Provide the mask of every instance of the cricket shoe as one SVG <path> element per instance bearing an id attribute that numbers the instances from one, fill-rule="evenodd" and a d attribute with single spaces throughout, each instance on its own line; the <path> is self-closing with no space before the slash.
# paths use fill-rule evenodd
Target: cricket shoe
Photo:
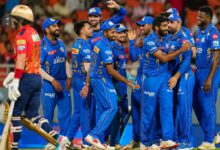
<path id="1" fill-rule="evenodd" d="M 105 148 L 105 150 L 115 150 L 115 147 L 113 147 L 107 144 L 103 144 L 103 145 Z"/>
<path id="2" fill-rule="evenodd" d="M 215 137 L 215 144 L 219 144 L 220 142 L 220 133 L 219 131 Z"/>
<path id="3" fill-rule="evenodd" d="M 168 141 L 161 141 L 160 146 L 161 149 L 174 149 L 178 147 L 178 144 L 175 142 L 171 140 L 166 140 Z"/>
<path id="4" fill-rule="evenodd" d="M 131 149 L 138 148 L 140 144 L 138 141 L 132 140 L 129 144 L 124 147 L 123 149 L 130 150 Z"/>
<path id="5" fill-rule="evenodd" d="M 115 150 L 123 150 L 124 149 L 120 144 L 116 144 L 115 146 Z"/>
<path id="6" fill-rule="evenodd" d="M 75 148 L 71 146 L 71 142 L 69 141 L 67 137 L 63 136 L 59 136 L 57 140 L 59 144 L 56 148 L 56 150 L 74 150 Z"/>
<path id="7" fill-rule="evenodd" d="M 54 144 L 49 143 L 45 146 L 44 150 L 56 150 L 56 146 L 52 145 Z"/>
<path id="8" fill-rule="evenodd" d="M 148 150 L 148 146 L 147 148 L 144 144 L 140 143 L 140 150 Z"/>
<path id="9" fill-rule="evenodd" d="M 214 143 L 204 142 L 198 147 L 198 149 L 203 150 L 212 150 L 216 149 L 215 144 Z"/>
<path id="10" fill-rule="evenodd" d="M 84 150 L 92 150 L 92 146 L 86 145 L 87 144 L 82 144 L 81 149 Z"/>
<path id="11" fill-rule="evenodd" d="M 85 141 L 86 141 L 92 145 L 100 149 L 104 150 L 107 148 L 103 145 L 102 144 L 99 140 L 100 139 L 97 139 L 91 136 L 92 135 L 88 135 L 85 137 Z"/>

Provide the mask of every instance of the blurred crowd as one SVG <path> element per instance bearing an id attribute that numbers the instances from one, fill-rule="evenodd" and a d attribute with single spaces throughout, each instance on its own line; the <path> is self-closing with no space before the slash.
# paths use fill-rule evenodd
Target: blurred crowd
<path id="1" fill-rule="evenodd" d="M 31 7 L 34 13 L 35 17 L 35 23 L 40 26 L 45 18 L 49 16 L 57 19 L 61 19 L 63 23 L 60 28 L 61 30 L 61 39 L 63 39 L 66 45 L 66 48 L 69 52 L 69 56 L 71 56 L 70 50 L 72 44 L 77 37 L 73 30 L 74 22 L 80 20 L 87 19 L 87 11 L 89 7 L 97 6 L 102 9 L 103 20 L 107 19 L 115 13 L 114 10 L 109 10 L 106 6 L 106 0 L 0 0 L 0 60 L 0 64 L 9 64 L 14 63 L 13 54 L 13 41 L 17 32 L 13 29 L 9 29 L 7 21 L 11 10 L 15 5 L 19 4 L 23 4 L 27 5 Z M 213 9 L 215 13 L 213 18 L 213 22 L 220 31 L 220 0 L 116 0 L 119 4 L 125 7 L 128 12 L 124 23 L 127 27 L 136 28 L 135 22 L 141 18 L 146 15 L 156 16 L 162 11 L 172 7 L 176 8 L 179 11 L 185 26 L 189 27 L 193 33 L 197 30 L 196 20 L 196 16 L 198 8 L 203 5 L 210 5 Z M 125 51 L 129 51 L 128 47 Z M 128 61 L 130 56 L 127 56 Z"/>

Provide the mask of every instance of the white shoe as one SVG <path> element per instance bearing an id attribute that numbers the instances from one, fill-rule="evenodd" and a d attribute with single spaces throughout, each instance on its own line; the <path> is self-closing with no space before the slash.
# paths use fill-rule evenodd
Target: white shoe
<path id="1" fill-rule="evenodd" d="M 140 143 L 140 150 L 148 150 L 148 146 L 147 148 L 144 144 Z"/>
<path id="2" fill-rule="evenodd" d="M 92 135 L 87 135 L 85 138 L 86 141 L 92 145 L 96 147 L 104 150 L 105 149 L 105 145 L 104 147 L 101 142 L 97 139 L 91 136 Z"/>
<path id="3" fill-rule="evenodd" d="M 59 135 L 58 140 L 59 145 L 56 150 L 68 150 L 68 147 L 70 147 L 71 143 L 66 136 L 60 136 Z"/>
<path id="4" fill-rule="evenodd" d="M 205 150 L 212 150 L 216 149 L 215 144 L 214 143 L 204 142 L 198 147 L 198 149 Z"/>
<path id="5" fill-rule="evenodd" d="M 215 137 L 215 144 L 219 144 L 220 142 L 220 133 L 219 131 Z"/>
<path id="6" fill-rule="evenodd" d="M 55 150 L 56 148 L 56 146 L 52 145 L 54 144 L 49 143 L 45 146 L 44 150 Z"/>
<path id="7" fill-rule="evenodd" d="M 171 140 L 166 140 L 168 141 L 161 141 L 160 146 L 161 149 L 170 149 L 174 148 L 174 149 L 178 147 L 178 144 L 175 142 Z"/>
<path id="8" fill-rule="evenodd" d="M 160 147 L 155 144 L 152 145 L 152 146 L 147 149 L 149 150 L 160 150 Z"/>

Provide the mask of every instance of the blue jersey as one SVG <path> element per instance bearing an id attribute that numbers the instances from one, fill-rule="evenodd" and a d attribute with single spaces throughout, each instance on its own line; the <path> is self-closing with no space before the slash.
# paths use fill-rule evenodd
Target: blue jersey
<path id="1" fill-rule="evenodd" d="M 122 76 L 126 77 L 126 55 L 124 51 L 124 47 L 113 41 L 113 42 L 110 43 L 112 44 L 113 58 L 114 66 L 115 70 L 117 70 Z"/>
<path id="2" fill-rule="evenodd" d="M 212 23 L 208 25 L 208 26 L 205 30 L 199 29 L 195 35 L 195 39 L 197 51 L 196 56 L 196 64 L 197 68 L 210 68 L 212 63 L 212 50 L 219 50 L 220 48 L 219 40 L 220 41 L 219 33 L 215 26 Z"/>
<path id="3" fill-rule="evenodd" d="M 184 73 L 191 70 L 191 66 L 190 65 L 192 54 L 192 50 L 190 49 L 183 53 L 182 53 L 176 57 L 175 58 L 175 59 L 169 62 L 169 68 L 171 73 L 174 74 L 177 72 L 180 72 L 182 76 Z M 179 49 L 183 46 L 184 43 L 189 42 L 191 43 L 189 37 L 188 39 L 188 35 L 184 32 L 186 31 L 180 30 L 174 36 L 173 35 L 169 41 L 169 53 L 172 52 L 173 52 Z"/>
<path id="4" fill-rule="evenodd" d="M 138 60 L 139 58 L 140 64 L 138 70 L 137 76 L 138 75 L 142 75 L 143 71 L 144 61 L 143 52 L 143 50 L 144 52 L 143 47 L 141 47 L 135 46 L 135 42 L 134 40 L 130 40 L 130 52 L 129 50 L 130 54 L 130 58 L 132 62 L 134 62 Z"/>
<path id="5" fill-rule="evenodd" d="M 63 80 L 67 78 L 66 71 L 66 65 L 67 55 L 65 45 L 62 40 L 56 39 L 56 43 L 52 43 L 45 35 L 41 42 L 41 58 L 40 56 L 41 67 L 44 71 L 53 77 L 57 80 Z"/>
<path id="6" fill-rule="evenodd" d="M 113 55 L 111 47 L 111 41 L 110 41 L 106 38 L 103 36 L 102 36 L 100 41 L 97 42 L 93 49 L 92 54 L 92 59 L 90 67 L 90 77 L 93 78 L 111 78 L 111 77 L 108 73 L 105 65 L 108 64 L 112 64 L 113 62 Z"/>
<path id="7" fill-rule="evenodd" d="M 168 67 L 167 63 L 164 63 L 160 61 L 160 60 L 153 56 L 153 54 L 158 50 L 162 50 L 165 54 L 168 50 L 165 41 L 160 40 L 157 34 L 153 31 L 152 30 L 151 34 L 144 39 L 144 43 L 143 47 L 144 51 L 144 56 L 145 54 L 146 59 L 144 63 L 143 74 L 147 76 L 155 76 L 160 74 L 164 72 L 168 72 Z"/>
<path id="8" fill-rule="evenodd" d="M 113 21 L 112 22 L 115 24 L 117 24 L 121 22 L 127 14 L 127 12 L 125 8 L 124 7 L 120 7 L 120 8 L 117 14 L 107 20 Z M 98 30 L 94 30 L 92 34 L 92 36 L 89 40 L 89 44 L 90 43 L 92 48 L 95 46 L 96 42 L 100 40 L 103 35 L 103 31 L 100 29 Z"/>
<path id="9" fill-rule="evenodd" d="M 194 45 L 195 47 L 195 41 L 193 37 L 192 32 L 191 33 L 190 29 L 187 28 L 182 26 L 181 29 L 187 36 L 189 41 L 193 47 Z"/>
<path id="10" fill-rule="evenodd" d="M 74 76 L 77 77 L 86 77 L 86 73 L 85 69 L 84 62 L 90 62 L 91 60 L 91 48 L 87 40 L 80 38 L 79 38 L 73 43 L 72 48 L 72 64 L 73 74 L 73 78 Z"/>

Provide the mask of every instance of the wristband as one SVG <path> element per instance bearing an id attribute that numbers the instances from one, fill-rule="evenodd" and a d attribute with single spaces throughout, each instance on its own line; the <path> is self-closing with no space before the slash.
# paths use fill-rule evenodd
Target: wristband
<path id="1" fill-rule="evenodd" d="M 24 70 L 20 69 L 15 69 L 15 73 L 14 78 L 21 79 L 21 78 L 23 74 Z"/>

